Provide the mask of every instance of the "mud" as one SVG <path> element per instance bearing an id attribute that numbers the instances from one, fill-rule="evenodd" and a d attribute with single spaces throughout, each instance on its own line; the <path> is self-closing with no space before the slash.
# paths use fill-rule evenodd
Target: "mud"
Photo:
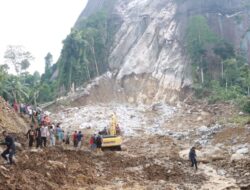
<path id="1" fill-rule="evenodd" d="M 199 175 L 188 169 L 190 167 L 184 162 L 171 159 L 167 165 L 151 164 L 157 161 L 153 158 L 146 159 L 142 156 L 133 156 L 133 157 L 123 154 L 123 152 L 112 152 L 94 153 L 87 150 L 71 150 L 71 147 L 57 147 L 55 148 L 48 148 L 40 151 L 32 150 L 25 150 L 18 153 L 18 161 L 16 166 L 10 166 L 2 165 L 0 169 L 0 188 L 5 190 L 10 189 L 35 189 L 39 190 L 48 189 L 69 189 L 90 188 L 110 186 L 115 187 L 119 184 L 125 189 L 132 188 L 136 185 L 144 186 L 144 187 L 153 185 L 150 183 L 157 183 L 158 181 L 162 181 L 164 187 L 167 183 L 172 183 L 177 185 L 180 187 L 185 187 L 185 182 L 193 183 L 197 185 L 205 180 L 205 176 Z"/>
<path id="2" fill-rule="evenodd" d="M 98 130 L 95 119 L 102 121 L 106 125 L 108 121 L 108 117 L 112 111 L 105 111 L 110 105 L 99 105 L 95 108 L 92 104 L 89 113 L 84 109 L 74 108 L 62 110 L 52 116 L 63 122 L 65 128 L 73 121 L 77 124 L 71 126 L 71 130 L 82 130 L 84 137 L 83 149 L 79 150 L 69 146 L 57 146 L 53 148 L 49 147 L 41 150 L 28 150 L 26 140 L 22 133 L 17 134 L 17 140 L 24 146 L 17 154 L 17 165 L 13 166 L 4 165 L 0 160 L 0 189 L 9 190 L 20 189 L 55 190 L 59 189 L 96 190 L 122 189 L 151 190 L 191 190 L 202 189 L 206 190 L 249 189 L 250 173 L 249 152 L 244 153 L 244 159 L 237 160 L 232 162 L 231 157 L 239 148 L 249 146 L 249 125 L 236 122 L 242 119 L 237 109 L 228 104 L 212 105 L 207 105 L 203 103 L 181 104 L 175 108 L 169 108 L 175 112 L 168 112 L 168 108 L 164 111 L 160 108 L 139 109 L 135 110 L 133 106 L 124 108 L 120 105 L 114 107 L 122 124 L 121 129 L 127 131 L 123 137 L 122 151 L 118 152 L 107 151 L 99 153 L 90 151 L 88 145 L 90 134 Z M 197 144 L 198 160 L 198 171 L 190 167 L 190 161 L 187 160 L 189 148 Z M 81 121 L 86 121 L 91 127 L 81 127 Z M 75 114 L 79 111 L 84 114 L 80 117 Z M 179 157 L 180 152 L 185 152 L 185 156 Z M 139 126 L 140 122 L 144 122 L 143 126 Z M 157 128 L 157 133 L 154 132 L 153 128 Z M 130 123 L 125 121 L 130 118 Z M 231 119 L 237 117 L 237 121 Z M 202 143 L 205 137 L 206 143 Z M 245 115 L 244 119 L 250 117 Z M 74 120 L 77 116 L 78 120 Z"/>

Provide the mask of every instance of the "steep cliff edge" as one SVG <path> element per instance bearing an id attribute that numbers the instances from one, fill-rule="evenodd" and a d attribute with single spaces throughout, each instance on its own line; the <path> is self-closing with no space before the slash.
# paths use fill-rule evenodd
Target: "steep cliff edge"
<path id="1" fill-rule="evenodd" d="M 249 0 L 223 0 L 219 1 L 213 0 L 207 1 L 203 0 L 199 1 L 191 0 L 157 0 L 153 1 L 149 0 L 117 0 L 112 2 L 105 0 L 91 0 L 88 4 L 76 23 L 76 27 L 81 20 L 98 11 L 108 7 L 109 19 L 108 19 L 110 30 L 114 33 L 111 46 L 108 55 L 109 65 L 113 75 L 112 79 L 118 84 L 119 90 L 115 89 L 117 94 L 122 94 L 133 102 L 143 101 L 145 102 L 158 101 L 173 102 L 179 99 L 183 91 L 192 86 L 191 62 L 187 55 L 187 49 L 184 42 L 186 27 L 191 16 L 198 15 L 203 15 L 207 20 L 211 28 L 216 34 L 230 43 L 232 43 L 235 49 L 244 51 L 249 59 L 250 57 L 250 34 L 249 30 L 250 24 L 250 17 Z M 94 92 L 99 91 L 95 87 Z"/>

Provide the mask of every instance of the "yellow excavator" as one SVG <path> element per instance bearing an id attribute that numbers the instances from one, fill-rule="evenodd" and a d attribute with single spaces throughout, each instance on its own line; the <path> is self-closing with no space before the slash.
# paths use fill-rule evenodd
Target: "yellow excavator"
<path id="1" fill-rule="evenodd" d="M 102 134 L 102 150 L 108 149 L 111 150 L 116 150 L 121 151 L 121 147 L 122 141 L 121 133 L 118 125 L 117 118 L 115 113 L 112 114 L 111 122 L 109 127 L 110 128 L 105 131 L 107 131 L 106 134 Z"/>

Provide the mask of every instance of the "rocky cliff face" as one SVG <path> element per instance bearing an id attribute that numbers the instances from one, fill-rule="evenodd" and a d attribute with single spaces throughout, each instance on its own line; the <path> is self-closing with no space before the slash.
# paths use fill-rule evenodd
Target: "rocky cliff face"
<path id="1" fill-rule="evenodd" d="M 181 24 L 185 26 L 185 20 L 191 17 L 190 16 L 199 14 L 204 15 L 207 19 L 209 24 L 213 31 L 223 39 L 232 44 L 233 44 L 236 50 L 241 50 L 245 52 L 250 61 L 250 30 L 249 32 L 250 26 L 250 0 L 219 0 L 221 1 L 211 0 L 208 1 L 204 0 L 197 1 L 191 0 L 187 0 L 183 3 L 178 5 L 178 10 L 176 15 L 178 16 Z"/>
<path id="2" fill-rule="evenodd" d="M 202 0 L 198 1 L 194 0 L 118 0 L 111 1 L 107 0 L 91 0 L 79 18 L 77 23 L 88 16 L 105 7 L 109 7 L 109 24 L 114 34 L 109 54 L 109 64 L 113 75 L 113 79 L 118 82 L 123 93 L 133 101 L 137 101 L 141 100 L 146 101 L 166 101 L 171 102 L 179 99 L 182 91 L 192 85 L 191 65 L 187 55 L 184 40 L 186 26 L 189 19 L 192 15 L 202 14 L 206 17 L 211 27 L 218 35 L 234 45 L 236 50 L 243 49 L 250 59 L 250 34 L 249 30 L 250 24 L 250 17 L 249 0 L 222 0 L 218 1 L 214 0 Z"/>

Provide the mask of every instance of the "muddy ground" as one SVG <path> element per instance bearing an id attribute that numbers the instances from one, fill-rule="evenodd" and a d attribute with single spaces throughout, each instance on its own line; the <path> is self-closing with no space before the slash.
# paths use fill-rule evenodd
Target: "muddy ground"
<path id="1" fill-rule="evenodd" d="M 80 150 L 72 148 L 72 146 L 59 145 L 53 148 L 49 147 L 41 150 L 34 149 L 30 150 L 26 148 L 27 144 L 26 140 L 21 133 L 17 134 L 19 142 L 23 144 L 22 150 L 19 150 L 17 156 L 17 165 L 14 166 L 0 165 L 0 189 L 22 189 L 26 190 L 33 189 L 41 190 L 46 189 L 94 189 L 120 189 L 171 190 L 178 189 L 182 190 L 201 189 L 215 190 L 238 189 L 250 189 L 250 163 L 248 150 L 250 141 L 250 135 L 249 116 L 239 112 L 235 107 L 229 104 L 208 105 L 204 103 L 200 102 L 198 103 L 189 103 L 178 105 L 172 115 L 167 117 L 160 117 L 161 111 L 157 110 L 155 106 L 150 109 L 145 109 L 139 119 L 143 120 L 144 115 L 148 123 L 142 127 L 160 128 L 150 133 L 144 133 L 144 130 L 138 130 L 137 121 L 131 124 L 134 124 L 132 132 L 137 134 L 131 136 L 131 130 L 123 136 L 123 140 L 122 151 L 118 152 L 107 151 L 100 153 L 90 151 L 88 145 L 89 135 L 95 131 L 94 124 L 92 128 L 80 128 L 85 135 L 85 142 L 83 148 Z M 188 151 L 194 144 L 197 148 L 199 166 L 198 172 L 190 167 L 190 163 L 187 158 Z M 154 124 L 154 121 L 159 121 L 159 117 L 165 121 L 159 126 Z M 127 113 L 118 111 L 119 117 Z M 61 118 L 61 113 L 59 113 L 53 117 Z M 99 115 L 100 120 L 104 115 Z M 73 131 L 78 128 L 72 128 Z M 103 112 L 99 110 L 99 114 Z M 70 121 L 69 117 L 66 121 Z"/>
<path id="2" fill-rule="evenodd" d="M 163 152 L 159 152 L 155 155 L 150 153 L 150 147 L 131 147 L 130 151 L 113 152 L 106 151 L 102 153 L 98 153 L 87 150 L 75 150 L 70 147 L 63 147 L 47 148 L 40 151 L 34 150 L 24 150 L 19 152 L 17 165 L 11 167 L 2 165 L 0 169 L 0 189 L 80 189 L 94 189 L 103 187 L 113 189 L 119 188 L 124 189 L 145 189 L 146 187 L 150 189 L 170 189 L 175 188 L 184 189 L 187 185 L 198 190 L 206 179 L 205 176 L 191 169 L 189 163 L 180 159 L 177 152 L 174 151 L 176 148 L 171 139 L 164 137 L 159 137 L 157 144 L 163 146 L 169 145 Z M 130 153 L 138 148 L 143 150 L 140 154 Z M 137 139 L 130 139 L 135 143 Z M 147 149 L 146 154 L 143 152 Z"/>

